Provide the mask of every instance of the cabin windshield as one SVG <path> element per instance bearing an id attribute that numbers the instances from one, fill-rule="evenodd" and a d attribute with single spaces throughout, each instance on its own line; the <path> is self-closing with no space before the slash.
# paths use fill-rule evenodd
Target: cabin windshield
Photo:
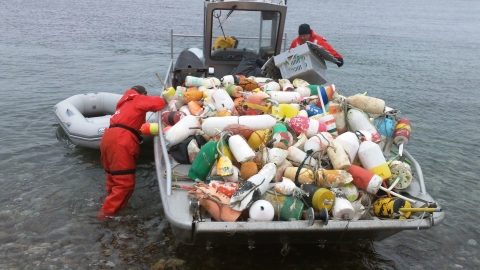
<path id="1" fill-rule="evenodd" d="M 246 57 L 256 57 L 266 59 L 274 54 L 277 45 L 276 43 L 279 32 L 280 13 L 276 11 L 261 11 L 235 10 L 235 6 L 231 9 L 217 9 L 213 10 L 211 36 L 212 38 L 211 59 L 218 60 L 241 60 Z"/>

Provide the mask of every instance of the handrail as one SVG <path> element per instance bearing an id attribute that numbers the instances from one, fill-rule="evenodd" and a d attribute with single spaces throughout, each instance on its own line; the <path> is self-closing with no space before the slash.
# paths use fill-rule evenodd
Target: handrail
<path id="1" fill-rule="evenodd" d="M 424 180 L 422 170 L 419 164 L 413 157 L 413 156 L 404 149 L 403 152 L 403 153 L 413 164 L 417 173 L 419 179 L 420 187 L 421 194 L 426 194 L 426 189 Z"/>

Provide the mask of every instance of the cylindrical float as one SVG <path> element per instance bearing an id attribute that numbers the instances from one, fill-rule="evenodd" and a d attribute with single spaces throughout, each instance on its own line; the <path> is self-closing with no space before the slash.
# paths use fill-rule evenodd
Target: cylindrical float
<path id="1" fill-rule="evenodd" d="M 352 132 L 348 131 L 342 134 L 341 134 L 335 138 L 335 141 L 341 144 L 348 155 L 351 164 L 354 161 L 358 151 L 359 147 L 359 142 L 358 137 Z"/>
<path id="2" fill-rule="evenodd" d="M 172 126 L 176 124 L 181 119 L 188 114 L 182 111 L 173 111 L 175 112 L 169 111 L 164 111 L 166 112 L 162 112 L 161 117 L 162 121 L 165 125 L 169 125 Z"/>
<path id="3" fill-rule="evenodd" d="M 373 97 L 366 96 L 360 95 L 355 95 L 347 98 L 347 103 L 365 112 L 375 114 L 382 114 L 385 110 L 385 102 L 384 100 Z"/>
<path id="4" fill-rule="evenodd" d="M 325 188 L 321 188 L 317 186 L 310 184 L 302 184 L 300 188 L 309 194 L 303 197 L 308 205 L 312 207 L 318 211 L 323 208 L 325 208 L 328 210 L 332 209 L 333 204 L 334 206 L 335 198 L 334 193 L 329 190 Z"/>
<path id="5" fill-rule="evenodd" d="M 334 219 L 345 220 L 349 220 L 353 219 L 355 215 L 355 211 L 351 203 L 346 197 L 344 193 L 339 189 L 333 189 L 332 191 L 335 195 L 335 201 L 332 210 L 332 215 Z"/>
<path id="6" fill-rule="evenodd" d="M 382 140 L 379 144 L 382 150 L 385 155 L 389 155 L 390 153 L 391 146 L 393 142 L 394 126 L 394 120 L 390 117 L 386 116 L 388 117 L 382 117 L 375 120 L 375 126 L 380 134 L 382 138 Z"/>
<path id="7" fill-rule="evenodd" d="M 169 144 L 171 146 L 175 145 L 181 142 L 191 135 L 194 135 L 196 131 L 195 129 L 190 129 L 190 127 L 196 127 L 200 125 L 200 124 L 197 117 L 191 115 L 187 116 L 186 116 L 181 119 L 165 133 L 165 139 Z"/>
<path id="8" fill-rule="evenodd" d="M 333 99 L 329 104 L 328 108 L 330 115 L 334 116 L 336 127 L 338 134 L 343 134 L 346 130 L 346 123 L 345 112 L 342 107 L 340 103 L 334 100 Z"/>
<path id="9" fill-rule="evenodd" d="M 307 153 L 295 147 L 291 146 L 288 149 L 288 154 L 287 159 L 296 164 L 299 164 L 303 162 L 307 156 Z M 318 163 L 318 162 L 319 161 L 311 156 L 307 158 L 307 159 L 304 163 L 305 165 L 314 166 Z"/>
<path id="10" fill-rule="evenodd" d="M 238 135 L 233 135 L 228 139 L 228 143 L 231 151 L 236 160 L 241 163 L 248 161 L 252 161 L 253 160 L 255 156 L 255 152 L 250 148 L 248 144 L 242 136 Z"/>
<path id="11" fill-rule="evenodd" d="M 382 185 L 383 179 L 379 176 L 368 170 L 356 165 L 351 165 L 348 171 L 352 176 L 353 180 L 354 181 L 350 182 L 359 188 L 364 190 L 371 194 L 376 194 Z"/>
<path id="12" fill-rule="evenodd" d="M 302 212 L 304 205 L 303 201 L 300 199 L 296 199 L 292 196 L 288 196 L 268 191 L 262 195 L 262 199 L 269 201 L 273 207 L 275 212 L 275 216 L 279 219 L 283 221 L 288 221 L 292 219 L 295 220 L 300 220 Z"/>
<path id="13" fill-rule="evenodd" d="M 302 98 L 298 92 L 294 92 L 292 91 L 288 92 L 280 91 L 269 91 L 268 94 L 270 95 L 271 99 L 281 104 L 301 103 L 302 99 Z"/>
<path id="14" fill-rule="evenodd" d="M 349 126 L 349 130 L 353 132 L 357 131 L 358 130 L 365 130 L 372 134 L 372 142 L 377 143 L 381 141 L 381 136 L 375 127 L 369 120 L 367 116 L 361 111 L 357 109 L 352 108 L 348 110 L 347 115 L 347 122 Z"/>
<path id="15" fill-rule="evenodd" d="M 405 218 L 409 218 L 412 212 L 400 212 L 400 208 L 411 208 L 411 203 L 401 198 L 395 197 L 390 198 L 386 197 L 384 198 L 380 198 L 376 200 L 373 204 L 375 216 L 381 217 L 394 218 L 399 218 L 403 219 Z"/>
<path id="16" fill-rule="evenodd" d="M 211 170 L 216 161 L 218 153 L 217 148 L 217 141 L 209 141 L 201 147 L 199 153 L 193 162 L 188 172 L 188 176 L 193 180 L 198 181 L 204 181 Z"/>
<path id="17" fill-rule="evenodd" d="M 393 142 L 399 147 L 399 154 L 402 155 L 403 146 L 409 142 L 410 138 L 411 128 L 410 122 L 407 118 L 403 118 L 398 121 L 398 122 L 395 129 Z"/>
<path id="18" fill-rule="evenodd" d="M 321 154 L 322 156 L 326 154 L 326 150 L 328 145 L 330 145 L 330 142 L 334 140 L 331 134 L 327 132 L 320 132 L 320 133 L 313 136 L 306 141 L 303 148 L 305 152 L 310 150 L 314 151 L 313 152 L 312 156 L 315 158 L 319 158 Z"/>
<path id="19" fill-rule="evenodd" d="M 317 120 L 311 119 L 307 117 L 297 115 L 297 116 L 292 117 L 289 122 L 289 124 L 295 132 L 297 136 L 303 133 L 309 138 L 321 132 L 327 131 L 325 123 L 322 123 Z"/>
<path id="20" fill-rule="evenodd" d="M 353 181 L 352 175 L 346 171 L 344 170 L 334 170 L 318 169 L 316 172 L 317 177 L 317 181 L 314 181 L 317 186 L 332 188 L 335 188 L 344 185 Z"/>
<path id="21" fill-rule="evenodd" d="M 358 156 L 363 167 L 364 168 L 380 176 L 385 180 L 392 176 L 390 169 L 382 152 L 379 145 L 373 142 L 368 141 L 364 141 L 360 144 L 358 152 Z"/>
<path id="22" fill-rule="evenodd" d="M 348 170 L 351 164 L 348 156 L 343 147 L 340 143 L 333 140 L 327 148 L 327 153 L 332 165 L 335 170 Z"/>
<path id="23" fill-rule="evenodd" d="M 150 135 L 155 136 L 159 134 L 159 128 L 158 123 L 145 123 L 141 126 L 140 130 L 142 134 L 146 135 Z"/>
<path id="24" fill-rule="evenodd" d="M 301 168 L 301 169 L 298 176 L 298 182 L 301 184 L 310 184 L 314 182 L 315 180 L 314 176 L 314 172 L 312 170 L 305 168 Z M 289 167 L 285 169 L 283 173 L 283 177 L 287 178 L 295 182 L 295 178 L 299 167 Z"/>

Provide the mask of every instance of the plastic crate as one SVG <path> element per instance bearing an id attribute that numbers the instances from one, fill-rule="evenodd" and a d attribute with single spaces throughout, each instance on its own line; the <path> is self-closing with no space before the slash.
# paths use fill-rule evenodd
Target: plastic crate
<path id="1" fill-rule="evenodd" d="M 322 56 L 315 51 L 310 49 L 309 44 L 304 44 L 273 57 L 275 64 L 279 69 L 283 78 L 290 79 L 300 78 L 312 84 L 322 84 L 327 83 L 325 71 L 327 69 L 325 61 Z"/>

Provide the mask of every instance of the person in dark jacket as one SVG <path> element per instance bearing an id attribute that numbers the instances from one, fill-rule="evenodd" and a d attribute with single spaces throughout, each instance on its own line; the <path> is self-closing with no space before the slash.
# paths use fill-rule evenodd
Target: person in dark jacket
<path id="1" fill-rule="evenodd" d="M 140 128 L 146 121 L 146 113 L 150 111 L 155 112 L 164 108 L 165 102 L 160 96 L 147 96 L 147 92 L 143 86 L 137 85 L 126 91 L 119 101 L 116 106 L 116 111 L 110 119 L 110 125 L 103 135 L 100 143 L 101 157 L 101 162 L 106 172 L 106 182 L 107 196 L 98 215 L 98 217 L 103 219 L 114 214 L 119 210 L 124 208 L 134 190 L 136 166 L 134 161 L 138 158 L 140 151 L 140 144 L 142 140 L 140 133 Z"/>
<path id="2" fill-rule="evenodd" d="M 344 64 L 343 58 L 322 36 L 315 34 L 308 24 L 300 24 L 298 32 L 299 36 L 293 40 L 290 46 L 290 49 L 294 48 L 307 42 L 308 41 L 317 44 L 321 46 L 326 50 L 333 56 L 336 58 L 338 67 L 340 67 Z"/>

